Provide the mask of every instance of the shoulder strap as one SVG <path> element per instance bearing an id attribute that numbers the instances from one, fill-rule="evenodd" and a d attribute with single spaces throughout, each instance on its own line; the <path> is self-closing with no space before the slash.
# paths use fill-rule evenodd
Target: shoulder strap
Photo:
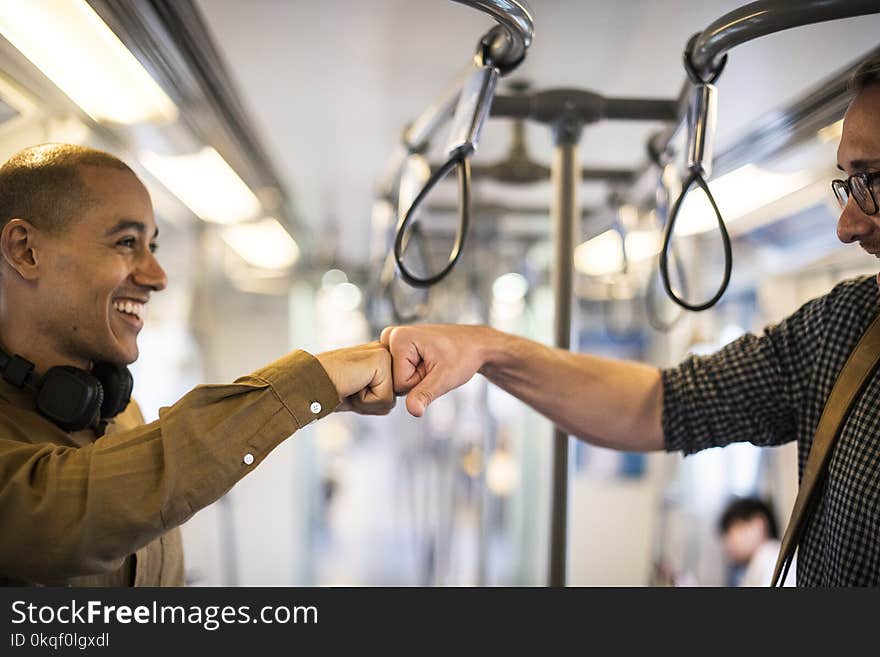
<path id="1" fill-rule="evenodd" d="M 837 378 L 821 415 L 812 443 L 790 519 L 784 534 L 771 585 L 776 586 L 784 565 L 786 575 L 796 548 L 799 542 L 809 516 L 808 512 L 817 482 L 821 478 L 833 445 L 855 400 L 859 397 L 865 385 L 880 362 L 880 314 L 872 322 L 848 358 Z"/>

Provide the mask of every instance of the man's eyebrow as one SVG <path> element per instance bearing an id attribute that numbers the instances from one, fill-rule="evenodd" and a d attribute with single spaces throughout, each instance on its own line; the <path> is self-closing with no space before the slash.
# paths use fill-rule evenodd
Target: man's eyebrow
<path id="1" fill-rule="evenodd" d="M 866 160 L 854 160 L 850 162 L 851 168 L 856 171 L 862 171 L 868 169 L 880 167 L 880 159 Z M 844 169 L 838 162 L 837 168 L 844 172 Z"/>
<path id="2" fill-rule="evenodd" d="M 121 220 L 105 233 L 105 237 L 108 237 L 123 231 L 133 229 L 142 234 L 146 234 L 147 228 L 145 223 L 135 220 Z M 159 230 L 157 226 L 153 234 L 152 239 L 158 238 Z"/>

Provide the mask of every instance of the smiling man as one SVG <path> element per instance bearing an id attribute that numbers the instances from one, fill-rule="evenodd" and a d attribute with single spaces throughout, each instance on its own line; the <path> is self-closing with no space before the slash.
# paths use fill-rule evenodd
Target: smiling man
<path id="1" fill-rule="evenodd" d="M 104 156 L 73 148 L 51 146 L 29 150 L 12 158 L 0 172 L 12 195 L 24 198 L 7 200 L 1 209 L 6 220 L 1 237 L 5 264 L 16 273 L 4 272 L 2 300 L 16 310 L 0 317 L 0 335 L 8 350 L 28 355 L 38 371 L 44 371 L 53 365 L 64 364 L 88 369 L 94 360 L 124 364 L 133 363 L 138 357 L 137 336 L 143 325 L 142 314 L 151 294 L 166 288 L 166 276 L 153 254 L 159 239 L 149 195 L 136 176 L 124 165 Z M 70 180 L 54 182 L 61 188 L 70 190 L 70 198 L 56 205 L 51 190 L 39 189 L 25 191 L 30 185 L 18 181 L 37 177 L 54 165 L 56 178 L 61 178 L 64 159 L 78 160 L 84 163 L 68 165 Z M 17 201 L 31 207 L 13 207 Z"/>
<path id="2" fill-rule="evenodd" d="M 801 473 L 824 405 L 847 358 L 878 312 L 878 279 L 869 276 L 841 283 L 825 296 L 811 301 L 777 325 L 766 328 L 761 336 L 746 335 L 708 357 L 690 357 L 677 367 L 663 370 L 644 364 L 570 353 L 480 326 L 423 326 L 386 328 L 381 339 L 392 350 L 394 382 L 399 393 L 406 393 L 409 412 L 419 417 L 434 399 L 469 380 L 477 372 L 541 412 L 564 430 L 594 444 L 631 451 L 668 450 L 689 453 L 742 440 L 766 447 L 797 440 Z M 876 372 L 845 422 L 833 450 L 822 488 L 798 548 L 797 586 L 880 585 L 880 376 Z M 880 255 L 880 57 L 861 65 L 853 79 L 854 98 L 846 112 L 837 163 L 847 177 L 832 184 L 842 208 L 836 231 L 843 243 L 858 242 L 867 252 Z"/>
<path id="3" fill-rule="evenodd" d="M 0 523 L 0 584 L 109 585 L 183 585 L 183 558 L 178 525 L 221 496 L 260 463 L 270 451 L 302 427 L 340 407 L 375 414 L 387 413 L 394 404 L 388 351 L 378 343 L 318 354 L 296 351 L 229 385 L 199 386 L 169 408 L 161 409 L 159 420 L 146 425 L 136 404 L 129 400 L 132 382 L 126 366 L 138 358 L 137 340 L 151 296 L 166 287 L 166 275 L 156 259 L 158 232 L 148 192 L 128 166 L 109 154 L 77 146 L 50 144 L 23 150 L 0 167 Z"/>

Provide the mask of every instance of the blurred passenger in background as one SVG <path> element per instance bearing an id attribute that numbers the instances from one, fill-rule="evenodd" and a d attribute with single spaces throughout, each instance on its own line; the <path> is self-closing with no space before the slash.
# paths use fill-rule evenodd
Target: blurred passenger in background
<path id="1" fill-rule="evenodd" d="M 160 410 L 159 420 L 146 425 L 136 403 L 129 400 L 133 381 L 126 367 L 138 358 L 137 340 L 151 295 L 166 287 L 166 276 L 155 256 L 158 232 L 148 191 L 128 166 L 110 154 L 77 146 L 50 143 L 17 153 L 0 168 L 0 516 L 0 585 L 44 584 L 86 586 L 181 585 L 185 582 L 179 525 L 224 494 L 297 430 L 341 407 L 376 414 L 387 413 L 394 404 L 388 351 L 378 343 L 312 355 L 295 351 L 231 384 L 197 387 L 172 406 Z"/>
<path id="2" fill-rule="evenodd" d="M 769 586 L 781 545 L 777 523 L 771 506 L 761 498 L 749 497 L 731 500 L 721 514 L 718 527 L 726 560 L 733 566 L 731 579 L 728 583 L 733 586 L 752 587 Z M 787 576 L 786 585 L 794 585 L 794 573 Z"/>
<path id="3" fill-rule="evenodd" d="M 477 372 L 542 413 L 563 430 L 596 445 L 630 451 L 668 450 L 689 453 L 746 439 L 761 447 L 798 441 L 799 465 L 803 468 L 822 411 L 838 373 L 879 309 L 878 283 L 872 276 L 842 282 L 825 296 L 813 300 L 759 336 L 747 334 L 711 356 L 691 356 L 677 367 L 661 370 L 645 364 L 572 353 L 481 326 L 421 326 L 385 328 L 380 339 L 391 349 L 395 390 L 406 394 L 407 409 L 419 417 L 433 400 L 469 380 Z M 880 376 L 875 374 L 846 420 L 835 443 L 825 481 L 799 545 L 797 583 L 803 586 L 880 585 L 880 553 L 877 530 L 880 525 Z M 880 257 L 880 57 L 861 65 L 853 79 L 854 97 L 845 115 L 837 163 L 844 176 L 831 185 L 842 208 L 836 232 L 843 243 L 858 242 L 865 251 Z"/>

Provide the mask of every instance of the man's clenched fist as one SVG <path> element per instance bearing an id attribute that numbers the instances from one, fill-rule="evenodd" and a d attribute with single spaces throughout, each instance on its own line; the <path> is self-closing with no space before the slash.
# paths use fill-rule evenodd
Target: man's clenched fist
<path id="1" fill-rule="evenodd" d="M 407 393 L 406 404 L 408 411 L 416 417 L 422 416 L 427 406 L 437 398 L 470 380 L 480 369 L 484 362 L 483 346 L 488 329 L 482 326 L 464 325 L 418 325 L 416 326 L 388 327 L 382 331 L 381 342 L 391 352 L 394 387 L 396 394 Z"/>
<path id="2" fill-rule="evenodd" d="M 337 410 L 352 410 L 362 414 L 375 415 L 387 415 L 395 404 L 395 393 L 392 381 L 391 356 L 387 348 L 378 341 L 358 346 L 330 351 L 316 355 L 317 359 L 326 371 L 342 399 L 342 403 Z"/>

